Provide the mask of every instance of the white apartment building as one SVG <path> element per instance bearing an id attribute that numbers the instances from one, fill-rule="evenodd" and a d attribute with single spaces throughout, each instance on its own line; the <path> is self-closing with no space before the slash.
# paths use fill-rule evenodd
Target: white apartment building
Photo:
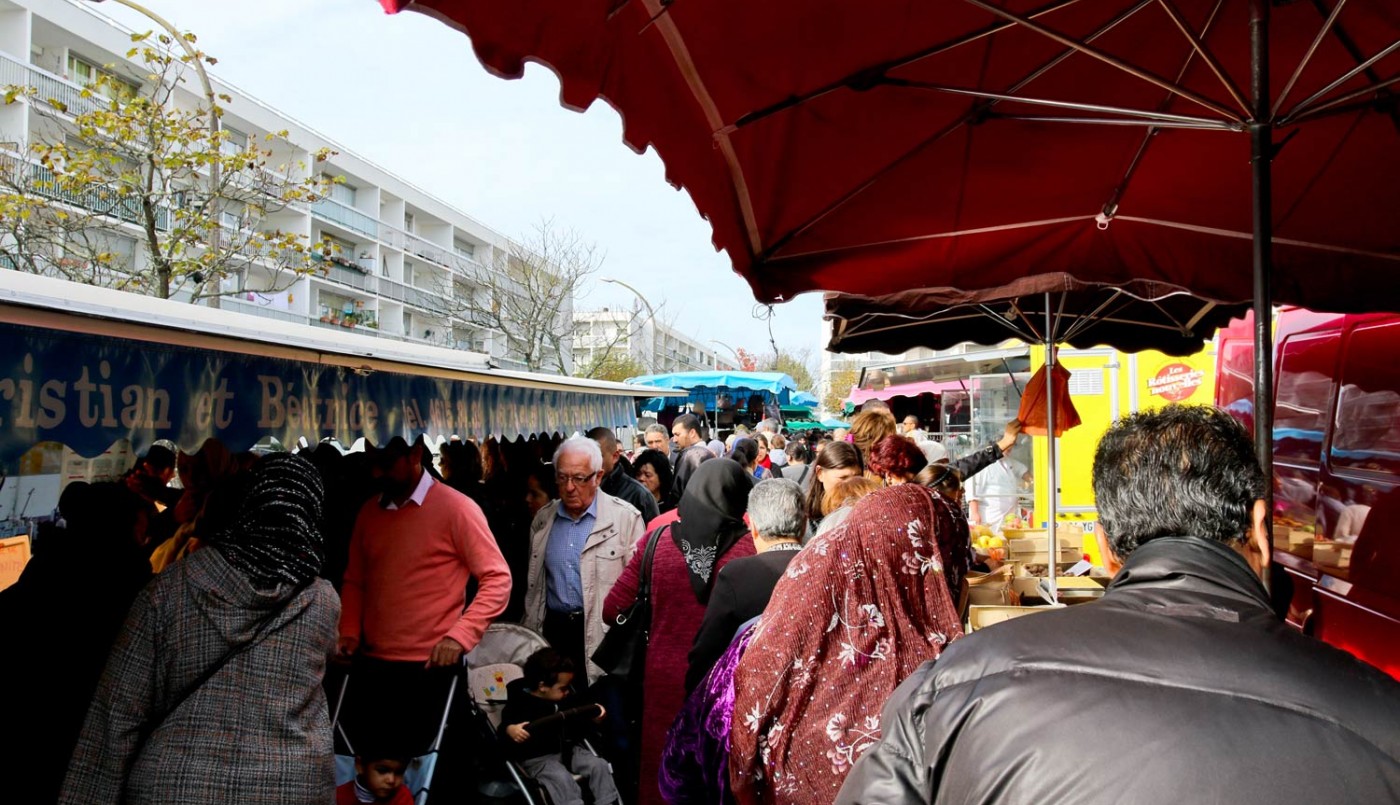
<path id="1" fill-rule="evenodd" d="M 736 368 L 733 361 L 722 358 L 715 350 L 655 319 L 650 310 L 636 309 L 630 311 L 606 309 L 574 312 L 573 362 L 578 371 L 609 354 L 631 356 L 648 373 L 661 373 L 712 370 L 731 371 Z"/>
<path id="2" fill-rule="evenodd" d="M 364 334 L 486 353 L 498 366 L 521 368 L 508 334 L 470 324 L 459 300 L 483 293 L 471 280 L 510 252 L 509 238 L 279 112 L 214 77 L 215 92 L 228 95 L 221 124 L 234 148 L 250 139 L 274 152 L 269 164 L 311 166 L 294 170 L 344 179 L 330 188 L 329 197 L 307 204 L 293 204 L 268 215 L 261 227 L 305 236 L 308 246 L 328 242 L 336 246 L 319 271 L 268 294 L 268 270 L 253 260 L 222 288 L 235 294 L 217 298 L 218 307 L 275 319 L 357 331 Z M 37 90 L 36 98 L 0 106 L 0 158 L 32 162 L 29 144 L 73 124 L 71 116 L 95 101 L 80 95 L 103 72 L 136 86 L 147 79 L 145 67 L 125 58 L 133 33 L 91 9 L 91 4 L 66 0 L 0 0 L 0 86 L 28 86 Z M 111 250 L 139 266 L 146 259 L 144 242 L 134 224 L 112 218 Z M 194 110 L 204 100 L 194 75 L 176 89 L 176 105 Z M 337 152 L 327 162 L 313 164 L 312 154 L 325 147 Z M 562 359 L 567 372 L 573 354 L 566 349 Z M 266 140 L 268 134 L 282 131 L 288 135 Z M 237 214 L 225 226 L 238 227 Z"/>

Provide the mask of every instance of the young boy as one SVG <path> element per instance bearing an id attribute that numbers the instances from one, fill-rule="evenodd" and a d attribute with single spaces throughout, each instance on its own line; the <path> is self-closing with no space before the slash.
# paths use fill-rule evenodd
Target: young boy
<path id="1" fill-rule="evenodd" d="M 545 648 L 531 655 L 523 665 L 523 677 L 507 685 L 508 700 L 502 714 L 502 732 L 514 749 L 513 754 L 528 774 L 544 787 L 552 801 L 560 805 L 583 805 L 582 793 L 570 770 L 584 777 L 592 794 L 594 805 L 616 805 L 619 796 L 607 762 L 584 749 L 577 749 L 571 737 L 579 735 L 580 721 L 601 722 L 605 714 L 600 704 L 569 709 L 564 707 L 574 676 L 573 661 L 551 648 Z"/>
<path id="2" fill-rule="evenodd" d="M 411 792 L 404 782 L 404 774 L 410 762 L 409 758 L 392 756 L 381 751 L 357 755 L 355 759 L 356 778 L 338 787 L 336 793 L 336 805 L 358 805 L 362 803 L 374 803 L 378 805 L 413 805 L 414 801 Z"/>

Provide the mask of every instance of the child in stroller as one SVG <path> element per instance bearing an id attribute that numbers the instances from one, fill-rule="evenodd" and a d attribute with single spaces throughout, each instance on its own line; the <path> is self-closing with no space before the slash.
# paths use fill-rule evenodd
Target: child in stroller
<path id="1" fill-rule="evenodd" d="M 522 677 L 507 685 L 508 700 L 502 714 L 501 732 L 513 748 L 512 753 L 528 775 L 541 785 L 556 805 L 583 805 L 582 790 L 573 775 L 578 774 L 587 782 L 594 805 L 613 805 L 620 799 L 607 762 L 575 744 L 581 725 L 601 722 L 606 713 L 600 704 L 569 706 L 574 670 L 572 661 L 553 648 L 543 648 L 530 656 L 524 664 Z"/>
<path id="2" fill-rule="evenodd" d="M 340 785 L 336 792 L 336 805 L 359 805 L 363 803 L 374 803 L 378 805 L 414 805 L 414 799 L 405 781 L 405 773 L 411 762 L 411 758 L 380 750 L 362 750 L 354 758 L 355 779 Z"/>

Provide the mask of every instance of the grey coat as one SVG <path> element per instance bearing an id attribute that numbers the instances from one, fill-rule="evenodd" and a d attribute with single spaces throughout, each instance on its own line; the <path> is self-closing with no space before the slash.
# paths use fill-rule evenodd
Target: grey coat
<path id="1" fill-rule="evenodd" d="M 188 556 L 154 579 L 136 598 L 106 665 L 66 777 L 60 800 L 61 805 L 104 805 L 108 803 L 295 804 L 324 805 L 334 799 L 333 745 L 327 705 L 321 686 L 326 661 L 335 644 L 340 603 L 330 583 L 320 579 L 297 591 L 286 585 L 273 592 L 258 591 L 211 546 Z"/>

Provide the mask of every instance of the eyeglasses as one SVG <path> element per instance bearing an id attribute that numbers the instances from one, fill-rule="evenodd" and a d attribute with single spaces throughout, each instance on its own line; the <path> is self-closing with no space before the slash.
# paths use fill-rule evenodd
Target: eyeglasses
<path id="1" fill-rule="evenodd" d="M 565 487 L 571 484 L 577 486 L 585 486 L 596 478 L 596 474 L 579 475 L 555 474 L 556 481 L 560 487 Z"/>

